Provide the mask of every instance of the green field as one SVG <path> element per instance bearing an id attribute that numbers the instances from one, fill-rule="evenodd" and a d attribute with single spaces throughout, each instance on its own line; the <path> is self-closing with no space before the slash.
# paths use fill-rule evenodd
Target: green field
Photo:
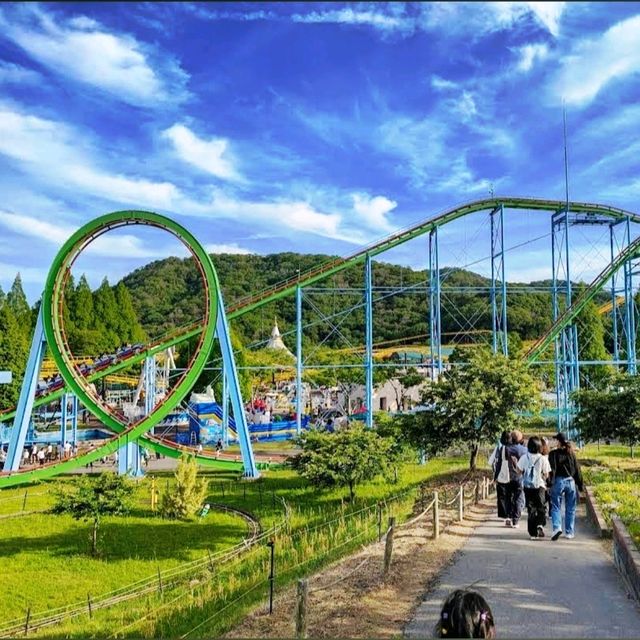
<path id="1" fill-rule="evenodd" d="M 593 489 L 599 504 L 606 519 L 610 521 L 612 515 L 618 515 L 623 521 L 638 545 L 640 542 L 640 458 L 630 458 L 630 448 L 622 445 L 598 445 L 592 444 L 585 447 L 580 456 L 582 461 L 585 480 Z"/>
<path id="2" fill-rule="evenodd" d="M 4 621 L 24 617 L 28 606 L 35 612 L 74 602 L 86 602 L 89 593 L 94 597 L 171 567 L 235 544 L 246 534 L 246 522 L 236 516 L 213 512 L 202 521 L 181 523 L 165 521 L 153 515 L 147 505 L 148 479 L 140 484 L 137 511 L 127 518 L 104 520 L 102 543 L 103 556 L 96 560 L 87 555 L 89 526 L 66 517 L 41 513 L 1 519 L 0 539 L 3 561 L 3 581 L 6 603 Z M 319 490 L 289 471 L 272 471 L 258 482 L 242 481 L 214 472 L 202 474 L 210 480 L 210 500 L 252 512 L 266 528 L 284 521 L 283 498 L 290 512 L 289 526 L 276 536 L 277 588 L 342 556 L 377 537 L 377 501 L 400 495 L 385 506 L 384 521 L 392 513 L 402 519 L 410 513 L 416 497 L 415 488 L 421 483 L 464 470 L 466 463 L 464 459 L 440 458 L 423 465 L 406 464 L 399 469 L 398 480 L 381 478 L 358 488 L 354 503 L 347 502 L 345 489 Z M 188 633 L 190 637 L 208 637 L 219 634 L 241 619 L 243 613 L 266 598 L 269 550 L 264 543 L 246 552 L 238 559 L 220 566 L 197 583 L 188 581 L 94 612 L 90 620 L 88 613 L 33 633 L 37 636 L 48 637 L 173 637 Z M 42 494 L 64 478 L 29 489 L 34 495 L 27 500 L 45 509 L 52 498 Z M 0 506 L 15 502 L 14 509 L 19 512 L 24 489 L 0 492 Z M 159 485 L 162 490 L 167 480 L 161 477 Z M 239 595 L 241 600 L 225 609 Z"/>

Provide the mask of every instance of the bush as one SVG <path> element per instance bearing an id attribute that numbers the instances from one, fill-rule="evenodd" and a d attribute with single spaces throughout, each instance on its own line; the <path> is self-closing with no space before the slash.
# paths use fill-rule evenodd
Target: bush
<path id="1" fill-rule="evenodd" d="M 163 494 L 161 502 L 161 515 L 166 518 L 175 519 L 187 519 L 194 516 L 201 507 L 207 492 L 207 481 L 197 480 L 198 468 L 194 457 L 184 454 L 180 460 L 175 475 L 176 482 L 174 487 L 169 489 Z"/>

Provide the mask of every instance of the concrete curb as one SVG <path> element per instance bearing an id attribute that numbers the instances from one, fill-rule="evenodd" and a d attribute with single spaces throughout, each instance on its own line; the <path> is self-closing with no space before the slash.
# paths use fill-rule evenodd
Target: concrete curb
<path id="1" fill-rule="evenodd" d="M 589 519 L 590 519 L 599 531 L 600 537 L 608 539 L 612 538 L 612 530 L 610 526 L 606 521 L 597 503 L 597 501 L 592 491 L 589 487 L 585 487 L 586 504 L 586 508 Z"/>
<path id="2" fill-rule="evenodd" d="M 621 519 L 615 516 L 612 518 L 613 528 L 613 553 L 615 565 L 637 601 L 640 601 L 640 552 Z"/>

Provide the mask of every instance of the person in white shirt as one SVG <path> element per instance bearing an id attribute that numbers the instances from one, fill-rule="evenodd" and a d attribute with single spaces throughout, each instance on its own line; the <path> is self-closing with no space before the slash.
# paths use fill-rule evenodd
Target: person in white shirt
<path id="1" fill-rule="evenodd" d="M 517 469 L 522 473 L 526 504 L 528 511 L 528 531 L 532 540 L 545 537 L 544 528 L 546 521 L 546 507 L 545 502 L 546 480 L 551 470 L 548 458 L 542 455 L 542 442 L 538 436 L 532 436 L 528 441 L 527 445 L 528 453 L 524 455 L 518 460 Z"/>
<path id="2" fill-rule="evenodd" d="M 489 459 L 489 464 L 493 469 L 496 486 L 497 509 L 499 519 L 505 519 L 506 526 L 513 526 L 509 517 L 507 503 L 507 486 L 511 480 L 509 471 L 509 467 L 507 453 L 507 447 L 510 443 L 510 432 L 504 431 L 501 436 L 500 443 L 494 450 Z"/>

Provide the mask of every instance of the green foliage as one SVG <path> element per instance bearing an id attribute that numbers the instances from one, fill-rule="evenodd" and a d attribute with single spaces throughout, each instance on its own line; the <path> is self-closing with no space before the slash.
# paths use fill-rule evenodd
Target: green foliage
<path id="1" fill-rule="evenodd" d="M 10 290 L 6 297 L 6 304 L 14 314 L 19 324 L 26 323 L 30 324 L 31 318 L 30 319 L 31 312 L 23 288 L 20 274 L 18 273 L 15 278 Z"/>
<path id="2" fill-rule="evenodd" d="M 470 468 L 475 469 L 480 444 L 494 442 L 501 431 L 512 427 L 517 417 L 516 412 L 533 408 L 538 385 L 522 360 L 510 360 L 501 355 L 494 355 L 484 349 L 474 349 L 466 365 L 454 367 L 444 372 L 438 381 L 427 386 L 422 399 L 428 409 L 401 418 L 402 429 L 408 441 L 415 447 L 432 455 L 445 450 L 454 444 L 461 444 L 471 449 Z"/>
<path id="3" fill-rule="evenodd" d="M 615 379 L 608 390 L 580 390 L 573 396 L 579 409 L 574 424 L 586 441 L 606 440 L 617 439 L 630 447 L 633 457 L 633 449 L 640 441 L 640 382 L 636 376 L 623 375 Z"/>
<path id="4" fill-rule="evenodd" d="M 351 499 L 354 498 L 356 486 L 364 481 L 372 479 L 384 472 L 392 461 L 392 450 L 393 442 L 389 439 L 382 437 L 376 432 L 357 425 L 332 433 L 320 431 L 307 431 L 297 440 L 303 451 L 291 459 L 292 467 L 310 482 L 319 486 L 348 486 Z"/>
<path id="5" fill-rule="evenodd" d="M 175 473 L 175 485 L 162 495 L 161 506 L 161 513 L 163 517 L 171 519 L 180 519 L 184 520 L 193 517 L 202 505 L 207 491 L 207 482 L 198 478 L 198 467 L 194 457 L 183 454 Z"/>
<path id="6" fill-rule="evenodd" d="M 56 502 L 52 511 L 57 514 L 68 514 L 77 520 L 93 521 L 91 540 L 92 544 L 91 551 L 94 556 L 98 554 L 98 529 L 101 519 L 108 515 L 126 515 L 130 508 L 130 501 L 134 488 L 130 480 L 123 476 L 106 472 L 96 476 L 82 476 L 72 488 L 67 487 L 59 491 L 56 496 Z"/>
<path id="7" fill-rule="evenodd" d="M 585 361 L 598 361 L 609 360 L 610 356 L 605 346 L 605 330 L 602 317 L 598 312 L 598 308 L 593 300 L 587 303 L 577 319 L 579 354 L 579 359 Z M 606 365 L 581 365 L 580 370 L 581 384 L 594 386 L 600 388 L 606 386 L 613 373 L 611 367 Z M 580 294 L 580 288 L 577 289 L 576 296 Z"/>
<path id="8" fill-rule="evenodd" d="M 12 372 L 12 383 L 8 385 L 0 385 L 0 408 L 14 406 L 17 402 L 27 360 L 29 347 L 29 337 L 30 322 L 25 330 L 25 325 L 20 325 L 13 310 L 7 303 L 0 307 L 0 370 L 8 370 Z"/>

